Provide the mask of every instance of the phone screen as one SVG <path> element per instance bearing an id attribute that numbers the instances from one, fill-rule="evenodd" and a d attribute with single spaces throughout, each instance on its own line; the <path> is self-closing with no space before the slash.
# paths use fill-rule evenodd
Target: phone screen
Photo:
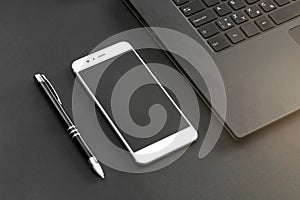
<path id="1" fill-rule="evenodd" d="M 96 85 L 96 90 L 92 91 L 99 102 L 111 119 L 133 151 L 135 152 L 163 139 L 179 131 L 189 127 L 188 123 L 179 111 L 180 106 L 174 94 L 167 88 L 163 86 L 166 91 L 174 102 L 172 102 L 166 93 L 162 89 L 148 67 L 146 67 L 133 50 L 127 52 L 105 61 L 83 70 L 78 73 L 90 89 Z M 179 107 L 177 109 L 174 103 Z"/>

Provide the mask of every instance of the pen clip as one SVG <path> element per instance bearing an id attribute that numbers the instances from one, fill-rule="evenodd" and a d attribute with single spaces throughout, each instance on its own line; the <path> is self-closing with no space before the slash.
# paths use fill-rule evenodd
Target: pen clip
<path id="1" fill-rule="evenodd" d="M 54 94 L 58 102 L 62 105 L 62 103 L 56 91 L 50 82 L 46 77 L 46 76 L 42 74 L 41 76 L 50 88 Z"/>

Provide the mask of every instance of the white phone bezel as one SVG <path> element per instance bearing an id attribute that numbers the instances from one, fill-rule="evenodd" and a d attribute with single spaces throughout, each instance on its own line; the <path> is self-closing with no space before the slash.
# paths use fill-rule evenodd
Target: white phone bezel
<path id="1" fill-rule="evenodd" d="M 72 63 L 72 67 L 73 71 L 83 86 L 87 91 L 90 96 L 104 115 L 134 159 L 136 163 L 143 165 L 148 164 L 162 157 L 167 155 L 176 150 L 188 145 L 197 139 L 198 137 L 197 131 L 195 129 L 191 124 L 183 113 L 157 79 L 146 64 L 138 54 L 129 42 L 123 41 L 96 52 L 83 57 L 77 60 Z M 189 125 L 190 126 L 173 134 L 161 140 L 139 150 L 134 152 L 110 117 L 80 75 L 79 72 L 102 62 L 129 51 L 133 51 L 161 88 Z M 176 142 L 174 143 L 171 142 L 175 139 L 181 143 Z"/>

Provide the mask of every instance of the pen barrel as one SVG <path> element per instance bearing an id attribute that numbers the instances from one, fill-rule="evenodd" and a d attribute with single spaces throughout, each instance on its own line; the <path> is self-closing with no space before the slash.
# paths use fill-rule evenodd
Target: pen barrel
<path id="1" fill-rule="evenodd" d="M 76 128 L 75 126 L 71 126 L 67 131 L 70 136 L 75 142 L 75 144 L 76 142 L 78 146 L 79 145 L 83 152 L 87 157 L 89 159 L 91 157 L 93 157 L 93 154 L 85 142 L 80 133 Z"/>

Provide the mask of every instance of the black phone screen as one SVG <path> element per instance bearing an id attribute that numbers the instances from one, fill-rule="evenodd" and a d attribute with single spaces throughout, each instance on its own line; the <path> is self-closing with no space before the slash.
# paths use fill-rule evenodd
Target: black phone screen
<path id="1" fill-rule="evenodd" d="M 146 67 L 134 51 L 129 51 L 113 58 L 97 64 L 84 70 L 79 72 L 80 75 L 89 88 L 97 86 L 94 92 L 92 91 L 99 102 L 104 109 L 129 145 L 134 152 L 141 149 L 190 126 L 173 103 L 180 108 L 179 102 L 177 100 L 175 95 L 166 87 L 162 86 L 166 91 L 167 95 L 163 90 L 149 68 Z M 173 101 L 171 101 L 167 94 L 169 95 Z"/>

